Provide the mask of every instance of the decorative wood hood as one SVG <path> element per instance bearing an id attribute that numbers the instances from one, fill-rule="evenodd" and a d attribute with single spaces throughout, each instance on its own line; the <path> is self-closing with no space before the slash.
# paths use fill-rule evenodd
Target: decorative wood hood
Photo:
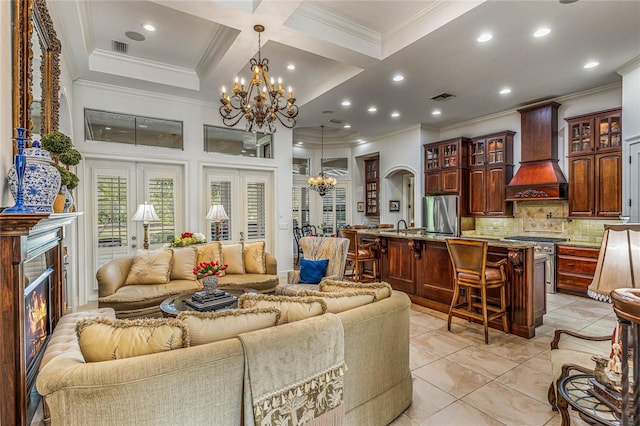
<path id="1" fill-rule="evenodd" d="M 538 200 L 555 200 L 567 198 L 567 180 L 558 165 L 558 143 L 557 136 L 558 116 L 557 112 L 560 105 L 554 101 L 517 110 L 521 115 L 521 160 L 519 169 L 506 188 L 506 200 L 511 201 Z"/>

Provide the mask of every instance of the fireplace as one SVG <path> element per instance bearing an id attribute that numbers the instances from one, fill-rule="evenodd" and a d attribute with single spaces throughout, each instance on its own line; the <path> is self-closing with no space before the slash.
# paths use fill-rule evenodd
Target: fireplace
<path id="1" fill-rule="evenodd" d="M 54 270 L 49 267 L 44 270 L 38 277 L 25 288 L 24 292 L 25 302 L 24 300 L 25 312 L 24 318 L 25 336 L 26 374 L 26 385 L 27 391 L 30 391 L 34 383 L 46 345 L 46 343 L 52 331 L 53 321 L 51 305 L 51 277 Z"/>

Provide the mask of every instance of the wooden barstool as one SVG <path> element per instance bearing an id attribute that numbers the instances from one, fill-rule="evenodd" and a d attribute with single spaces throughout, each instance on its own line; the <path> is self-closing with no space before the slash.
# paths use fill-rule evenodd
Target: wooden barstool
<path id="1" fill-rule="evenodd" d="M 487 262 L 488 245 L 487 241 L 459 239 L 447 239 L 446 243 L 454 270 L 454 293 L 448 316 L 448 330 L 451 331 L 451 320 L 454 313 L 469 320 L 474 319 L 482 321 L 484 326 L 485 343 L 488 344 L 488 321 L 501 317 L 505 333 L 509 331 L 508 324 L 505 287 L 506 283 L 505 265 L 507 260 L 503 259 L 498 262 Z M 489 304 L 487 298 L 487 289 L 500 288 L 500 306 Z M 466 301 L 460 303 L 460 287 L 466 287 Z M 474 289 L 480 290 L 480 301 L 473 300 L 478 297 L 473 294 Z M 481 313 L 477 313 L 476 309 L 480 309 Z"/>
<path id="2" fill-rule="evenodd" d="M 357 231 L 350 229 L 341 229 L 339 236 L 349 240 L 349 247 L 345 264 L 345 276 L 352 278 L 355 282 L 360 282 L 366 279 L 370 279 L 374 281 L 377 279 L 377 265 L 378 261 L 376 252 L 372 249 L 375 243 L 360 244 Z M 372 274 L 367 276 L 364 272 L 364 263 L 372 261 Z M 348 275 L 346 273 L 346 268 L 349 263 L 353 265 L 352 274 Z"/>

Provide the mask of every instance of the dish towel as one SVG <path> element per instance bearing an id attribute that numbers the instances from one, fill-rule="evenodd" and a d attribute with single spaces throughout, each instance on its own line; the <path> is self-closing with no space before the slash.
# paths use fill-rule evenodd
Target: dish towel
<path id="1" fill-rule="evenodd" d="M 244 426 L 289 425 L 295 426 L 302 425 L 344 425 L 343 385 L 346 368 L 344 361 L 344 335 L 341 321 L 334 314 L 325 314 L 320 316 L 239 335 L 244 348 L 245 360 L 244 387 Z"/>

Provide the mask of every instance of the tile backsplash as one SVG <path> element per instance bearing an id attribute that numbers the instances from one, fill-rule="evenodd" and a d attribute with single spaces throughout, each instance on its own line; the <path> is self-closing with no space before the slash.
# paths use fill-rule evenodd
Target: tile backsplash
<path id="1" fill-rule="evenodd" d="M 597 244 L 601 242 L 604 231 L 604 225 L 621 223 L 620 219 L 602 220 L 587 220 L 567 219 L 568 211 L 568 201 L 538 201 L 514 202 L 514 218 L 475 218 L 475 230 L 462 232 L 466 235 L 471 236 L 475 235 L 501 238 L 507 236 L 520 235 L 558 237 L 567 238 L 571 241 Z"/>

